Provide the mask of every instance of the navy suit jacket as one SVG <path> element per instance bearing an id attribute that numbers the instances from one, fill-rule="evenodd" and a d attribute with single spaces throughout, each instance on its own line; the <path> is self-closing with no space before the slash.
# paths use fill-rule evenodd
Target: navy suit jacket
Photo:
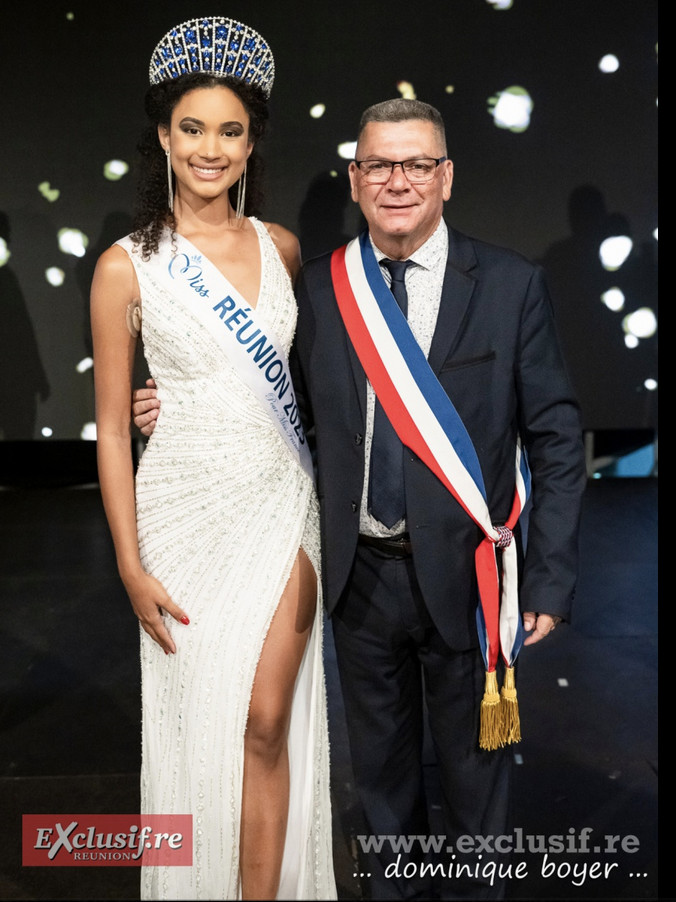
<path id="1" fill-rule="evenodd" d="M 581 498 L 586 479 L 578 409 L 562 362 L 543 271 L 518 254 L 468 237 L 449 228 L 449 251 L 437 324 L 427 360 L 453 402 L 475 446 L 483 474 L 493 524 L 505 523 L 513 502 L 515 446 L 518 432 L 527 451 L 533 479 L 526 552 L 521 564 L 521 610 L 569 617 L 577 570 L 577 535 Z M 360 500 L 364 489 L 364 444 L 367 379 L 342 323 L 330 276 L 330 253 L 305 263 L 297 288 L 299 316 L 292 356 L 294 382 L 310 443 L 315 450 L 322 533 L 324 597 L 328 613 L 332 613 L 349 579 L 358 540 Z M 477 644 L 475 614 L 477 602 L 474 552 L 483 534 L 438 479 L 411 451 L 405 454 L 406 515 L 416 573 L 426 605 L 439 631 L 453 649 L 470 648 Z"/>

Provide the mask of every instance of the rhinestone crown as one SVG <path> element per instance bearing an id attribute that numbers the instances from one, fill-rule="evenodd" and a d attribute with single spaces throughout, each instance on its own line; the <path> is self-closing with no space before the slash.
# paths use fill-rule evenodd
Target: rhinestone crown
<path id="1" fill-rule="evenodd" d="M 211 17 L 190 20 L 174 27 L 160 40 L 152 54 L 149 69 L 150 83 L 154 85 L 190 72 L 203 72 L 221 77 L 232 76 L 242 79 L 246 83 L 257 84 L 269 97 L 274 78 L 274 59 L 268 44 L 258 32 L 243 23 L 224 17 Z"/>

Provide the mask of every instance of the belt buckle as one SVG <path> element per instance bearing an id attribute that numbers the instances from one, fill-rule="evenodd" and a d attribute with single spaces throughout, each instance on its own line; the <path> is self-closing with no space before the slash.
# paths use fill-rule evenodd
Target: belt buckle
<path id="1" fill-rule="evenodd" d="M 404 555 L 408 555 L 411 553 L 410 544 L 410 537 L 408 533 L 404 533 L 399 536 L 392 537 L 385 540 L 386 542 Z"/>

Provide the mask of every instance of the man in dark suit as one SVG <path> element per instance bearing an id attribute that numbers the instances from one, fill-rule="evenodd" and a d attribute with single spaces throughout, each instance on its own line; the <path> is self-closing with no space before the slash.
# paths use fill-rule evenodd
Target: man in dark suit
<path id="1" fill-rule="evenodd" d="M 309 438 L 314 445 L 322 527 L 324 598 L 332 624 L 345 708 L 355 780 L 369 832 L 375 837 L 423 837 L 401 856 L 388 841 L 365 856 L 371 899 L 432 898 L 431 880 L 419 872 L 429 857 L 422 848 L 430 830 L 422 771 L 424 717 L 428 718 L 441 784 L 446 838 L 439 858 L 446 867 L 441 893 L 446 898 L 500 898 L 505 882 L 485 866 L 505 856 L 479 851 L 464 857 L 456 845 L 459 836 L 494 837 L 507 833 L 511 751 L 504 747 L 489 751 L 478 748 L 479 712 L 484 686 L 484 667 L 475 620 L 478 600 L 474 553 L 484 534 L 440 480 L 416 454 L 394 441 L 341 317 L 331 276 L 331 254 L 306 262 L 297 290 L 299 313 L 292 360 L 294 382 Z M 473 444 L 484 481 L 491 522 L 498 527 L 507 521 L 514 497 L 516 441 L 519 435 L 529 458 L 533 485 L 526 554 L 522 557 L 520 594 L 527 645 L 538 642 L 568 616 L 575 585 L 577 530 L 585 472 L 578 413 L 560 357 L 542 271 L 517 254 L 467 237 L 445 226 L 442 209 L 451 196 L 453 165 L 447 158 L 443 120 L 436 109 L 417 101 L 398 99 L 370 107 L 362 117 L 355 161 L 350 166 L 351 192 L 367 220 L 370 245 L 398 302 L 407 306 L 408 323 L 433 372 L 456 409 Z M 469 863 L 472 877 L 461 880 L 447 867 Z M 137 426 L 144 423 L 145 404 L 135 406 Z"/>
<path id="2" fill-rule="evenodd" d="M 426 835 L 429 831 L 422 771 L 423 712 L 425 703 L 441 779 L 448 846 L 460 835 L 500 835 L 507 830 L 510 750 L 479 750 L 478 723 L 484 676 L 475 619 L 478 598 L 473 556 L 482 532 L 432 471 L 411 450 L 403 449 L 403 503 L 399 511 L 380 519 L 370 502 L 370 488 L 379 476 L 379 453 L 374 444 L 375 397 L 338 311 L 328 254 L 305 263 L 297 291 L 299 313 L 294 352 L 296 390 L 304 402 L 305 423 L 315 442 L 322 529 L 325 602 L 332 621 L 356 783 L 369 829 L 375 835 Z M 447 228 L 442 217 L 444 202 L 450 198 L 453 173 L 439 113 L 424 103 L 398 99 L 371 107 L 362 117 L 355 161 L 350 166 L 352 198 L 362 207 L 376 259 L 412 262 L 405 273 L 409 326 L 470 435 L 482 469 L 493 524 L 506 522 L 514 495 L 514 448 L 519 433 L 528 454 L 533 480 L 533 502 L 521 586 L 522 611 L 529 644 L 540 640 L 569 614 L 576 576 L 576 537 L 585 470 L 577 408 L 561 363 L 542 271 L 515 253 L 479 242 Z M 386 842 L 380 855 L 367 857 L 373 898 L 429 898 L 427 882 L 403 877 L 404 862 L 422 862 L 422 850 L 414 847 L 395 870 L 397 855 Z M 453 898 L 499 895 L 498 883 L 479 878 L 462 887 L 462 881 L 444 881 Z M 417 181 L 424 158 L 429 180 Z M 382 278 L 392 281 L 385 264 Z"/>

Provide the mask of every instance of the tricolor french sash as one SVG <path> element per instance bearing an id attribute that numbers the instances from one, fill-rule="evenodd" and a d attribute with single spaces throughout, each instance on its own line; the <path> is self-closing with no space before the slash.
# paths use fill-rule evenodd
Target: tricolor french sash
<path id="1" fill-rule="evenodd" d="M 515 461 L 515 493 L 512 508 L 505 526 L 493 526 L 479 461 L 470 437 L 453 404 L 436 377 L 383 278 L 366 231 L 332 255 L 331 267 L 334 290 L 344 324 L 369 381 L 402 442 L 428 466 L 485 534 L 474 555 L 480 600 L 477 610 L 477 627 L 486 669 L 486 689 L 482 703 L 480 742 L 482 748 L 494 748 L 520 739 L 513 666 L 524 639 L 518 603 L 517 551 L 511 534 L 530 493 L 530 478 L 525 453 L 517 442 Z M 498 691 L 496 668 L 501 653 L 507 669 L 501 697 Z M 498 569 L 495 547 L 502 548 L 501 574 Z"/>
<path id="2" fill-rule="evenodd" d="M 293 458 L 314 480 L 312 460 L 301 423 L 286 356 L 280 341 L 258 310 L 252 308 L 223 274 L 183 236 L 166 232 L 160 242 L 158 253 L 151 258 L 152 276 L 146 269 L 146 276 L 154 289 L 164 294 L 170 294 L 189 307 L 191 313 L 214 338 L 242 380 L 252 391 L 277 428 Z M 125 238 L 120 244 L 129 250 L 130 242 Z"/>

